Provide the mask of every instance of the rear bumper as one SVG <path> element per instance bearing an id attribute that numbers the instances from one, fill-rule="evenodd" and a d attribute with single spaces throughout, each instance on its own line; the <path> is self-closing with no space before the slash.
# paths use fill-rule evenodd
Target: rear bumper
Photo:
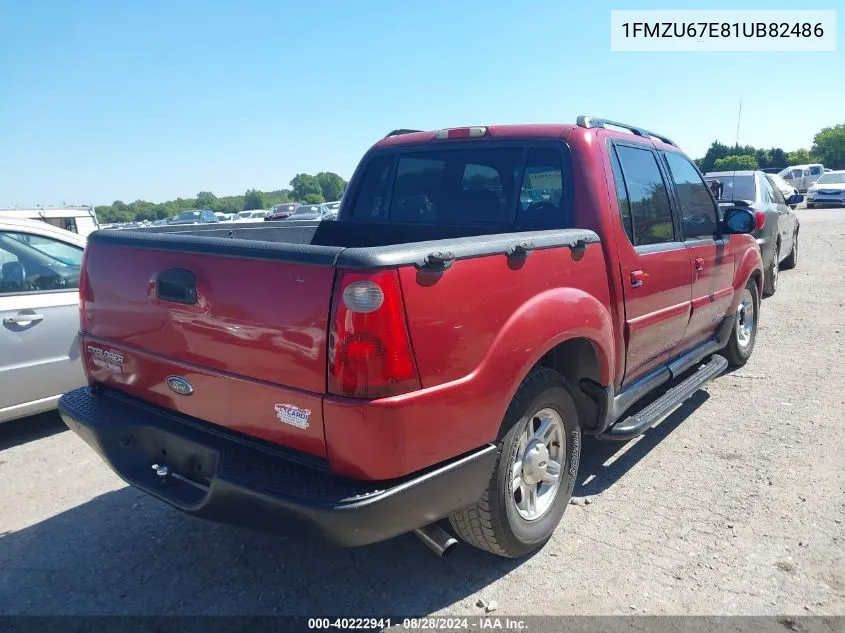
<path id="1" fill-rule="evenodd" d="M 399 479 L 377 482 L 341 478 L 322 469 L 313 458 L 299 456 L 111 391 L 103 391 L 95 395 L 87 387 L 64 394 L 58 407 L 65 424 L 91 446 L 118 475 L 128 483 L 192 515 L 224 523 L 289 534 L 318 532 L 327 540 L 339 546 L 357 546 L 381 541 L 437 520 L 478 500 L 486 487 L 496 459 L 497 448 L 490 444 L 450 461 Z M 167 465 L 171 476 L 159 478 L 152 464 Z"/>

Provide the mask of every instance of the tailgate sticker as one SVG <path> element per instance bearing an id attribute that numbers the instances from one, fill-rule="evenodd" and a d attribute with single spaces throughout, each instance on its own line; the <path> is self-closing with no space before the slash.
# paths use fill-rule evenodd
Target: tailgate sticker
<path id="1" fill-rule="evenodd" d="M 113 373 L 122 374 L 122 365 L 124 361 L 123 355 L 89 345 L 86 350 L 92 355 L 91 361 L 93 365 L 103 368 Z"/>
<path id="2" fill-rule="evenodd" d="M 278 419 L 284 423 L 302 429 L 307 429 L 309 425 L 309 419 L 312 411 L 308 409 L 302 409 L 290 404 L 276 404 L 274 407 Z"/>

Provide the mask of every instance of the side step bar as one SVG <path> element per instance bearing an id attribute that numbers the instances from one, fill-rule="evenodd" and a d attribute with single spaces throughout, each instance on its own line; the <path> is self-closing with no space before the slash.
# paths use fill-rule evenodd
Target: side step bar
<path id="1" fill-rule="evenodd" d="M 728 361 L 722 356 L 714 355 L 708 363 L 702 366 L 693 374 L 677 385 L 671 388 L 659 398 L 643 409 L 632 415 L 620 420 L 597 437 L 606 440 L 629 440 L 641 434 L 660 421 L 667 417 L 679 407 L 707 382 L 721 374 L 728 367 Z"/>

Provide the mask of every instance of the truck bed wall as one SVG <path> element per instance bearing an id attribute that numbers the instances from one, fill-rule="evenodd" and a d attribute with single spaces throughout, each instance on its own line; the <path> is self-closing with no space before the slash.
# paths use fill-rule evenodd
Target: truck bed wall
<path id="1" fill-rule="evenodd" d="M 262 222 L 150 227 L 131 231 L 145 233 L 162 233 L 211 237 L 253 240 L 279 243 L 304 244 L 353 248 L 383 246 L 444 239 L 521 232 L 511 226 L 485 227 L 481 226 L 406 224 L 352 221 L 327 221 L 323 222 L 303 221 L 282 221 L 278 222 Z"/>

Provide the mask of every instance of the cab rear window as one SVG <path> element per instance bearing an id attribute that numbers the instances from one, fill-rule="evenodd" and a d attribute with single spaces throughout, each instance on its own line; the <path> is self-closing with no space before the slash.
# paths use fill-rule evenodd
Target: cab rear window
<path id="1" fill-rule="evenodd" d="M 364 170 L 349 213 L 352 218 L 363 220 L 388 220 L 399 223 L 458 225 L 554 227 L 563 228 L 571 226 L 561 147 L 532 147 L 513 146 L 492 148 L 453 148 L 379 155 L 374 156 Z"/>

